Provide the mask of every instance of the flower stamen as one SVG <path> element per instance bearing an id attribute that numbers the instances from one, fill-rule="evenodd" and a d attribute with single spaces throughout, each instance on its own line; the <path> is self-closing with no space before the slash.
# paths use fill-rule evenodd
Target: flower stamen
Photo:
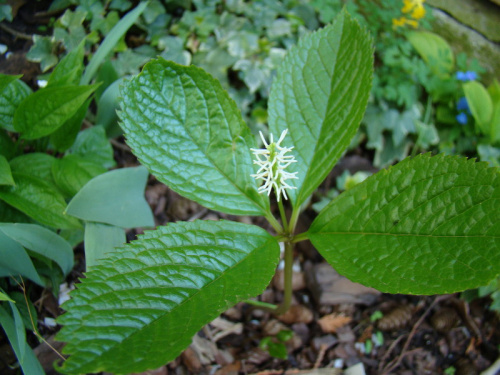
<path id="1" fill-rule="evenodd" d="M 258 193 L 265 193 L 269 196 L 271 191 L 274 189 L 279 203 L 281 194 L 286 199 L 288 199 L 285 189 L 296 189 L 296 187 L 289 185 L 285 180 L 292 179 L 298 179 L 297 172 L 290 173 L 284 170 L 293 163 L 297 162 L 293 155 L 284 155 L 290 151 L 295 147 L 283 147 L 280 145 L 289 130 L 285 129 L 282 133 L 278 141 L 274 143 L 273 134 L 270 135 L 270 142 L 267 143 L 261 131 L 259 133 L 265 147 L 264 149 L 250 149 L 256 157 L 254 163 L 260 167 L 256 173 L 250 176 L 258 180 L 263 180 L 264 184 L 258 188 Z"/>

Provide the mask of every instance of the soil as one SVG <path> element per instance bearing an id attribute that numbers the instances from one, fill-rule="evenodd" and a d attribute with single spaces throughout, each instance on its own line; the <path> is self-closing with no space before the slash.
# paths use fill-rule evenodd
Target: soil
<path id="1" fill-rule="evenodd" d="M 499 316 L 487 308 L 491 301 L 485 297 L 468 303 L 461 299 L 459 294 L 439 296 L 415 296 L 382 294 L 348 281 L 327 266 L 310 243 L 302 242 L 297 246 L 293 306 L 289 313 L 277 317 L 242 303 L 230 309 L 196 335 L 191 346 L 174 362 L 146 374 L 215 374 L 219 375 L 240 374 L 341 374 L 340 368 L 348 368 L 351 374 L 442 374 L 452 366 L 456 375 L 478 374 L 491 366 L 498 359 L 500 341 Z M 38 31 L 38 25 L 48 22 L 43 12 L 51 1 L 23 2 L 13 22 L 0 24 L 0 43 L 7 45 L 11 57 L 0 56 L 0 74 L 24 74 L 23 80 L 36 89 L 36 77 L 40 72 L 38 65 L 27 61 L 25 55 L 31 45 L 30 35 Z M 271 229 L 259 218 L 235 217 L 211 211 L 180 196 L 151 176 L 146 191 L 146 197 L 154 213 L 157 226 L 180 220 L 210 220 L 225 219 L 242 221 Z M 55 350 L 61 351 L 63 344 L 52 340 L 59 327 L 48 326 L 45 318 L 54 318 L 62 313 L 57 300 L 50 291 L 31 286 L 27 292 L 38 311 L 38 329 L 46 341 L 52 344 L 51 348 L 31 334 L 28 338 L 48 374 L 57 374 L 53 368 L 53 362 L 59 360 Z M 369 153 L 361 147 L 349 154 L 335 167 L 319 190 L 325 192 L 334 186 L 335 179 L 344 169 L 374 171 Z M 5 337 L 0 334 L 0 373 L 5 375 L 20 373 L 15 367 L 15 358 Z M 117 163 L 121 167 L 136 166 L 137 162 L 121 138 L 113 141 Z M 271 303 L 279 303 L 283 295 L 279 269 L 277 276 L 259 299 Z M 79 246 L 75 250 L 76 265 L 66 281 L 71 286 L 82 278 L 85 267 L 83 250 Z M 277 347 L 286 345 L 286 359 L 275 358 L 258 345 L 267 337 Z M 303 216 L 299 231 L 306 230 L 316 213 L 309 208 Z M 291 337 L 282 345 L 277 338 L 278 332 L 292 330 Z M 140 230 L 127 232 L 127 240 L 132 240 Z M 383 316 L 374 322 L 371 317 Z"/>

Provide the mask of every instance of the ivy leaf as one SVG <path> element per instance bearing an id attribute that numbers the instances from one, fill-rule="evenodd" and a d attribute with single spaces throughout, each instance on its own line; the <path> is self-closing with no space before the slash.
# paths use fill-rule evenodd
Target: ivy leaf
<path id="1" fill-rule="evenodd" d="M 56 339 L 68 342 L 63 351 L 70 355 L 61 369 L 68 374 L 90 373 L 107 371 L 119 374 L 138 372 L 158 367 L 177 357 L 191 342 L 192 336 L 221 313 L 238 302 L 261 293 L 271 280 L 280 255 L 278 241 L 264 230 L 255 226 L 226 221 L 197 221 L 176 223 L 147 232 L 137 240 L 118 250 L 93 268 L 71 294 L 72 299 L 63 306 L 68 312 L 57 320 L 63 327 Z"/>
<path id="2" fill-rule="evenodd" d="M 14 127 L 16 131 L 21 132 L 24 139 L 36 139 L 51 134 L 60 127 L 75 114 L 97 87 L 97 85 L 89 86 L 61 86 L 47 87 L 39 90 L 22 101 L 16 111 L 14 117 Z"/>
<path id="3" fill-rule="evenodd" d="M 42 36 L 35 34 L 33 36 L 33 45 L 30 49 L 26 55 L 26 57 L 29 61 L 36 62 L 40 63 L 40 65 L 42 72 L 45 72 L 57 64 L 58 58 L 55 51 L 57 43 L 49 36 Z"/>
<path id="4" fill-rule="evenodd" d="M 342 12 L 332 24 L 299 40 L 298 45 L 290 50 L 278 71 L 270 93 L 269 112 L 269 124 L 272 134 L 279 135 L 285 129 L 289 129 L 289 136 L 284 142 L 287 147 L 294 146 L 294 154 L 298 162 L 289 166 L 290 172 L 298 172 L 298 179 L 289 182 L 298 189 L 288 191 L 296 209 L 307 199 L 323 180 L 348 146 L 356 132 L 365 110 L 370 90 L 373 67 L 373 52 L 369 35 L 346 12 Z"/>
<path id="5" fill-rule="evenodd" d="M 62 195 L 56 188 L 40 178 L 20 173 L 12 172 L 16 185 L 15 187 L 9 186 L 0 186 L 0 198 L 10 205 L 43 224 L 54 228 L 69 229 L 80 228 L 81 226 L 78 220 L 63 213 L 66 207 L 66 204 Z"/>
<path id="6" fill-rule="evenodd" d="M 500 175 L 497 169 L 489 168 L 487 163 L 479 163 L 464 158 L 440 155 L 432 157 L 428 154 L 406 159 L 390 169 L 381 171 L 350 190 L 342 194 L 323 210 L 313 223 L 308 233 L 311 241 L 328 262 L 341 274 L 355 281 L 388 293 L 436 294 L 452 293 L 485 285 L 499 273 L 500 251 Z"/>
<path id="7" fill-rule="evenodd" d="M 244 122 L 234 102 L 218 82 L 201 69 L 193 66 L 185 67 L 160 58 L 147 64 L 139 75 L 123 86 L 120 117 L 129 144 L 142 163 L 160 180 L 177 192 L 211 209 L 233 214 L 261 215 L 268 211 L 269 206 L 268 199 L 258 194 L 256 181 L 249 175 L 255 173 L 252 154 L 250 148 L 255 146 L 255 139 Z"/>

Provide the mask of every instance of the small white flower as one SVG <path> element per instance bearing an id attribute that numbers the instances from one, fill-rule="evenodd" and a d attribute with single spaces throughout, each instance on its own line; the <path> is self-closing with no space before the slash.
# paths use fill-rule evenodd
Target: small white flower
<path id="1" fill-rule="evenodd" d="M 286 128 L 282 133 L 277 143 L 273 141 L 273 136 L 271 133 L 269 145 L 260 131 L 260 135 L 265 147 L 264 149 L 251 149 L 257 159 L 253 162 L 260 167 L 256 174 L 250 175 L 257 180 L 263 180 L 264 184 L 258 189 L 259 193 L 267 192 L 268 197 L 274 187 L 278 202 L 282 193 L 284 198 L 288 200 L 285 189 L 297 189 L 285 182 L 288 179 L 298 179 L 297 172 L 291 173 L 284 170 L 291 164 L 298 161 L 292 155 L 284 155 L 295 147 L 284 147 L 280 146 L 288 131 Z"/>

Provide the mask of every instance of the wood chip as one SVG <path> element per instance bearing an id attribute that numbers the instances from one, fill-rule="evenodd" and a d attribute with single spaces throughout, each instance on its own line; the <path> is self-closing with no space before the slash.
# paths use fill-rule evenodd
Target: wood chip
<path id="1" fill-rule="evenodd" d="M 377 297 L 381 293 L 375 289 L 366 287 L 358 283 L 353 282 L 337 273 L 328 263 L 322 263 L 314 265 L 308 261 L 305 266 L 305 275 L 307 286 L 316 301 L 320 305 L 336 305 L 344 303 L 351 303 L 369 305 L 375 302 Z"/>
<path id="2" fill-rule="evenodd" d="M 346 325 L 351 322 L 352 318 L 341 314 L 333 313 L 328 315 L 327 315 L 318 320 L 318 324 L 319 324 L 323 332 L 328 333 L 335 333 L 340 328 Z"/>

